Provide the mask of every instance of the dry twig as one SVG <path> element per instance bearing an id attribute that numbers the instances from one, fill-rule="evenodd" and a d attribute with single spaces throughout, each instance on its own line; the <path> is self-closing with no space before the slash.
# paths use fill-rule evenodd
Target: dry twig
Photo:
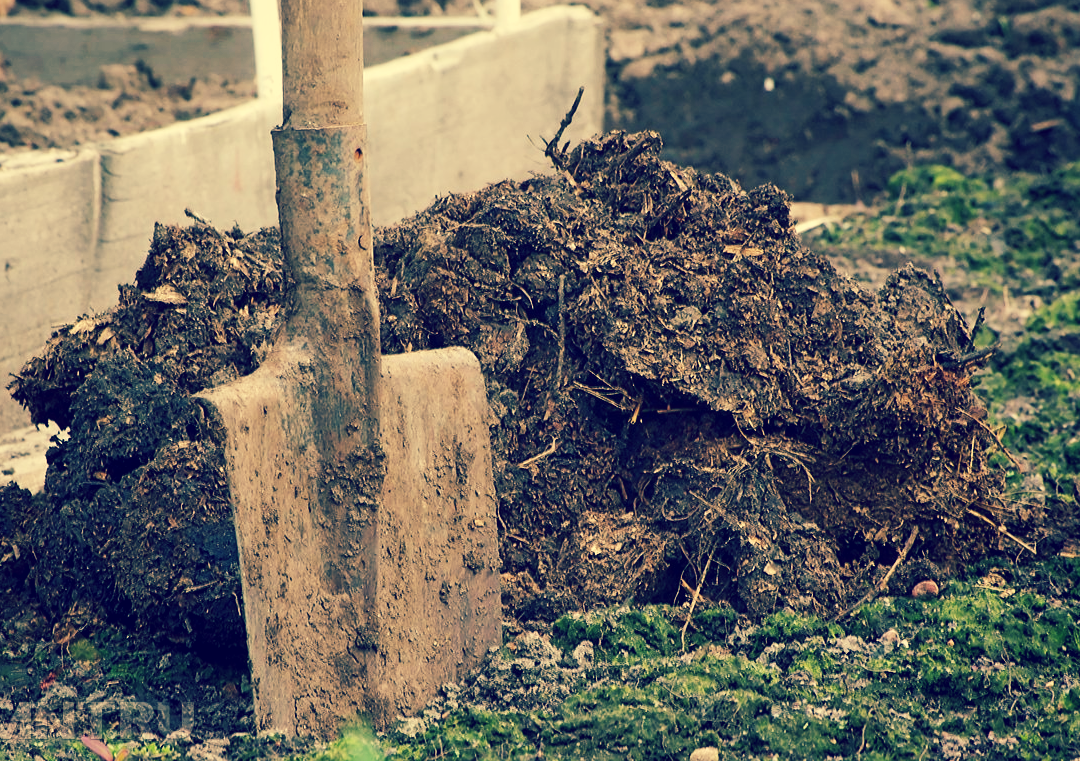
<path id="1" fill-rule="evenodd" d="M 886 588 L 892 576 L 906 558 L 912 547 L 918 532 L 918 526 L 914 525 L 899 555 L 881 582 L 875 585 L 855 604 L 836 616 L 832 621 L 837 621 L 847 617 L 863 605 L 871 601 Z"/>
<path id="2" fill-rule="evenodd" d="M 1018 470 L 1023 470 L 1023 466 L 1007 448 L 1002 439 L 1005 429 L 1003 426 L 1000 433 L 989 427 L 984 421 L 973 415 L 966 410 L 961 409 L 960 412 L 977 423 L 988 433 L 993 437 L 1002 452 Z"/>
<path id="3" fill-rule="evenodd" d="M 559 345 L 554 387 L 557 390 L 562 384 L 563 368 L 564 364 L 566 336 L 565 315 L 565 275 L 560 273 L 558 287 Z"/>
<path id="4" fill-rule="evenodd" d="M 704 585 L 707 574 L 713 558 L 713 552 L 710 552 L 700 579 L 698 581 L 698 585 L 694 592 L 687 615 L 686 621 L 685 621 L 681 631 L 681 641 L 682 649 L 685 653 L 686 648 L 685 639 L 686 631 L 690 624 L 695 606 L 700 596 L 701 590 Z"/>
<path id="5" fill-rule="evenodd" d="M 516 466 L 520 468 L 525 468 L 546 457 L 554 453 L 557 449 L 559 445 L 559 440 L 553 438 L 551 446 L 542 452 L 527 459 Z"/>
<path id="6" fill-rule="evenodd" d="M 560 149 L 559 144 L 565 130 L 570 125 L 580 103 L 584 90 L 584 86 L 580 86 L 573 104 L 568 112 L 564 117 L 555 136 L 551 140 L 546 142 L 545 151 L 545 156 L 551 160 L 556 170 L 560 172 L 566 168 L 566 153 L 569 142 Z"/>

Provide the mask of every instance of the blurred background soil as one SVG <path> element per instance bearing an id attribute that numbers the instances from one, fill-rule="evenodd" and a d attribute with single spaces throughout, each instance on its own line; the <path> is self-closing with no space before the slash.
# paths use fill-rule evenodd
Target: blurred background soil
<path id="1" fill-rule="evenodd" d="M 874 200 L 894 172 L 914 164 L 945 164 L 967 173 L 1004 169 L 1043 172 L 1080 157 L 1080 105 L 1075 94 L 1080 71 L 1080 2 L 1033 0 L 952 0 L 940 3 L 911 0 L 697 0 L 692 2 L 589 0 L 585 3 L 604 18 L 608 26 L 607 127 L 634 131 L 653 129 L 665 136 L 664 158 L 706 172 L 722 172 L 749 188 L 770 181 L 800 200 L 836 203 Z M 115 77 L 104 77 L 94 105 L 94 88 L 82 88 L 71 104 L 53 88 L 6 79 L 0 71 L 0 147 L 60 147 L 160 126 L 163 119 L 196 117 L 251 95 L 235 83 L 159 83 L 117 91 Z M 247 14 L 247 4 L 233 0 L 173 2 L 166 0 L 19 0 L 10 11 L 13 16 L 54 13 L 154 15 Z M 471 2 L 368 0 L 364 12 L 373 15 L 461 15 L 474 13 Z M 127 111 L 112 125 L 101 111 L 126 105 Z M 524 11 L 551 4 L 548 0 L 524 0 Z M 84 121 L 90 126 L 80 134 L 71 124 Z M 132 100 L 150 104 L 134 110 Z"/>

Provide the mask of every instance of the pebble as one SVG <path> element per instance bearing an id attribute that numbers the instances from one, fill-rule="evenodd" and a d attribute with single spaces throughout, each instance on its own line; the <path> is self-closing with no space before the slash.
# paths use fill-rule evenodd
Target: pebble
<path id="1" fill-rule="evenodd" d="M 939 592 L 939 586 L 932 580 L 924 580 L 915 585 L 911 593 L 912 597 L 917 598 L 927 596 L 938 596 Z"/>
<path id="2" fill-rule="evenodd" d="M 884 645 L 890 643 L 895 645 L 899 642 L 900 638 L 896 628 L 890 628 L 882 634 L 878 641 Z"/>
<path id="3" fill-rule="evenodd" d="M 717 747 L 708 746 L 695 749 L 691 754 L 688 761 L 719 761 L 719 755 Z"/>
<path id="4" fill-rule="evenodd" d="M 901 640 L 898 631 L 894 628 L 890 628 L 882 634 L 878 641 L 882 646 L 886 654 L 893 652 L 901 643 Z"/>

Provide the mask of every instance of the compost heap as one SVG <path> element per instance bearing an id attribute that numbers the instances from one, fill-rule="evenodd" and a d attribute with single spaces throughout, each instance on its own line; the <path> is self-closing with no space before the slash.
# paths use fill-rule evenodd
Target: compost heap
<path id="1" fill-rule="evenodd" d="M 1014 511 L 1001 497 L 1001 479 L 986 461 L 996 443 L 968 380 L 987 354 L 973 350 L 968 330 L 936 279 L 909 267 L 894 274 L 878 294 L 866 292 L 798 242 L 785 194 L 768 184 L 746 193 L 732 180 L 661 162 L 659 134 L 614 132 L 552 154 L 558 173 L 444 198 L 410 220 L 377 232 L 376 258 L 384 354 L 463 344 L 477 354 L 483 368 L 490 402 L 506 614 L 541 620 L 574 609 L 628 601 L 726 601 L 755 617 L 785 606 L 835 615 L 882 579 L 905 545 L 911 549 L 892 580 L 898 592 L 928 573 L 943 572 L 998 547 L 1002 522 L 1019 531 L 1042 517 Z M 11 386 L 37 423 L 51 418 L 72 433 L 51 452 L 45 506 L 24 529 L 37 557 L 30 578 L 53 613 L 116 612 L 185 640 L 243 643 L 237 560 L 221 442 L 223 437 L 191 394 L 250 372 L 265 355 L 289 295 L 275 231 L 222 233 L 197 223 L 187 228 L 158 226 L 147 261 L 114 309 L 60 330 Z"/>

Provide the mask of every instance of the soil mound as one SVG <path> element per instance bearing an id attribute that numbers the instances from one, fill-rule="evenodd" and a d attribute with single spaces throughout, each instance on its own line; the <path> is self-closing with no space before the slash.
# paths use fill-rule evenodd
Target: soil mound
<path id="1" fill-rule="evenodd" d="M 865 292 L 795 237 L 786 195 L 769 184 L 746 193 L 732 180 L 663 162 L 659 134 L 613 132 L 554 156 L 559 173 L 445 198 L 413 218 L 377 233 L 376 258 L 384 354 L 462 344 L 476 353 L 484 369 L 491 409 L 506 613 L 523 618 L 546 618 L 568 610 L 624 601 L 724 600 L 756 616 L 783 606 L 834 614 L 882 578 L 903 547 L 907 559 L 892 581 L 902 588 L 934 566 L 946 571 L 997 547 L 1003 521 L 1015 529 L 1021 517 L 1010 513 L 987 457 L 997 443 L 967 382 L 987 353 L 973 351 L 968 329 L 937 280 L 911 266 L 894 274 L 877 294 Z M 71 424 L 71 438 L 53 450 L 46 489 L 52 507 L 32 530 L 37 561 L 31 577 L 56 614 L 85 598 L 186 639 L 242 642 L 235 541 L 229 520 L 220 437 L 190 394 L 253 370 L 288 301 L 274 232 L 244 237 L 197 225 L 184 229 L 159 226 L 146 263 L 115 309 L 62 329 L 11 386 L 36 419 Z"/>
<path id="2" fill-rule="evenodd" d="M 88 316 L 56 332 L 39 357 L 30 360 L 10 387 L 14 398 L 27 406 L 35 423 L 51 420 L 69 429 L 70 438 L 49 451 L 45 493 L 49 507 L 33 521 L 15 520 L 38 557 L 30 577 L 44 606 L 54 615 L 111 614 L 184 638 L 201 640 L 218 647 L 243 645 L 238 560 L 221 442 L 192 393 L 252 372 L 263 359 L 287 293 L 276 229 L 244 237 L 238 232 L 223 234 L 201 223 L 187 228 L 157 226 L 148 256 L 133 285 L 121 286 L 118 306 L 100 315 Z"/>

